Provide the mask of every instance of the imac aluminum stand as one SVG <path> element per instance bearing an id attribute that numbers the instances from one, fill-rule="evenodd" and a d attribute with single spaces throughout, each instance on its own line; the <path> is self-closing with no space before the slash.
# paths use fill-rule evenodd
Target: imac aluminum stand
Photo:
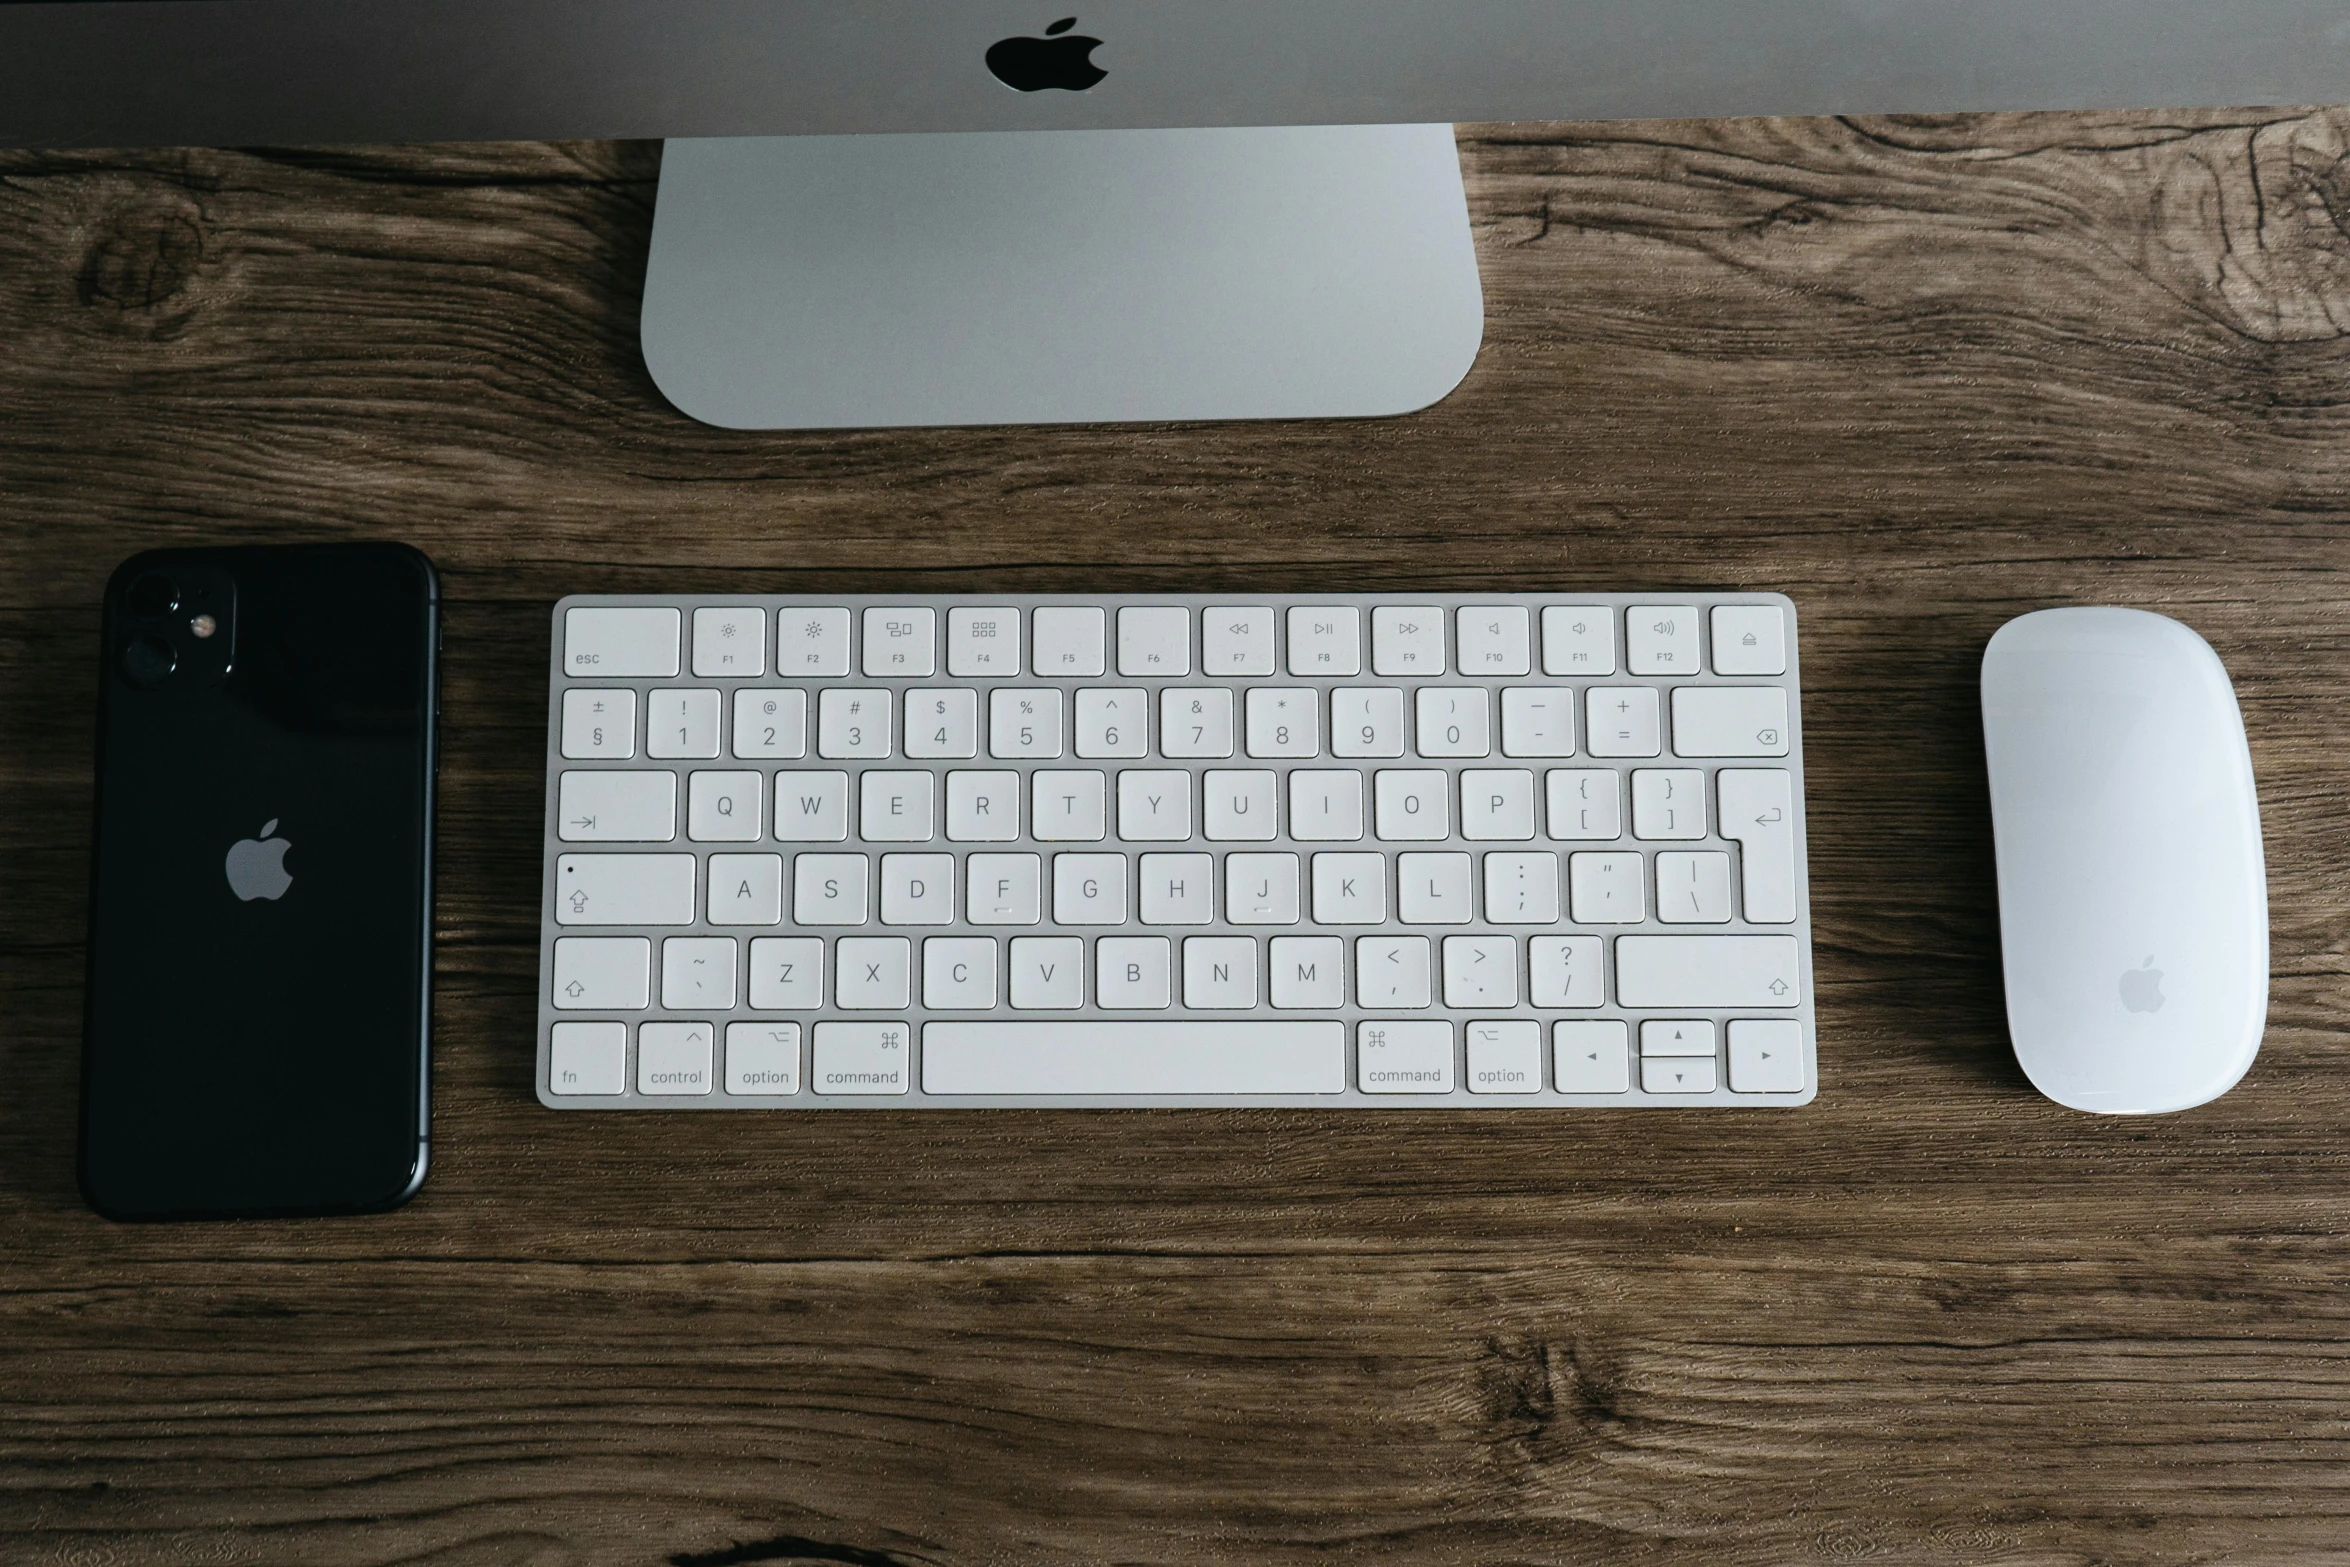
<path id="1" fill-rule="evenodd" d="M 642 348 L 655 383 L 683 413 L 716 426 L 763 429 L 1378 416 L 1412 411 L 1442 398 L 1466 375 L 1483 337 L 1483 302 L 1453 137 L 1448 125 L 1058 131 L 675 140 L 666 143 L 643 307 Z"/>

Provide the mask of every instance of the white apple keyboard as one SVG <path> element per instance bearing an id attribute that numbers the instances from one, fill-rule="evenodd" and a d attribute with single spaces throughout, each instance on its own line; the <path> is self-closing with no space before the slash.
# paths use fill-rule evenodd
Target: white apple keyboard
<path id="1" fill-rule="evenodd" d="M 554 612 L 537 1083 L 542 1103 L 560 1109 L 1068 1106 L 1797 1106 L 1817 1090 L 1794 606 L 1778 595 L 574 596 Z"/>

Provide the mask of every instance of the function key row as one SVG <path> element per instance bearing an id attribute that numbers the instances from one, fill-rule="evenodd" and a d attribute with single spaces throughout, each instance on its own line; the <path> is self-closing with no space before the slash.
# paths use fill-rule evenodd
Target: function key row
<path id="1" fill-rule="evenodd" d="M 1290 676 L 1355 677 L 1365 673 L 1366 617 L 1359 605 L 1313 604 L 1290 606 L 1214 606 L 1195 613 L 1185 606 L 1103 606 L 957 607 L 944 612 L 925 606 L 784 609 L 772 616 L 756 605 L 710 606 L 691 611 L 690 668 L 699 678 L 803 677 L 931 678 L 941 671 L 958 678 L 1101 677 L 1111 669 L 1127 678 L 1268 677 L 1285 667 L 1276 652 L 1278 621 Z M 1633 675 L 1692 676 L 1706 671 L 1700 626 L 1710 629 L 1714 674 L 1775 677 L 1787 672 L 1786 621 L 1776 605 L 1640 605 L 1618 613 L 1609 605 L 1566 604 L 1531 606 L 1379 605 L 1368 614 L 1368 672 L 1380 677 L 1527 676 L 1535 673 L 1537 630 L 1542 674 L 1609 677 L 1622 662 Z M 685 663 L 686 612 L 664 606 L 578 606 L 565 613 L 563 672 L 574 678 L 675 678 Z"/>

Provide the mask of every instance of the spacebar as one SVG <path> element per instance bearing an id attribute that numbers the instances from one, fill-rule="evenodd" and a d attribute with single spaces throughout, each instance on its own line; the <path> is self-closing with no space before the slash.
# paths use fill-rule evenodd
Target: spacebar
<path id="1" fill-rule="evenodd" d="M 1336 1094 L 1345 1087 L 1344 1028 L 1339 1021 L 1183 1022 L 1141 1021 L 931 1022 L 922 1031 L 922 1085 L 927 1094 L 1073 1096 Z"/>

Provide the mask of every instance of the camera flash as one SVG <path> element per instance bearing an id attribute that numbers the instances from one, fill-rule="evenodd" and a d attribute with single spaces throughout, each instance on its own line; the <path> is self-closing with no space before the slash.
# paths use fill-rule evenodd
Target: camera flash
<path id="1" fill-rule="evenodd" d="M 189 626 L 191 633 L 199 639 L 208 639 L 217 631 L 217 623 L 214 617 L 208 614 L 198 614 L 191 619 Z"/>

